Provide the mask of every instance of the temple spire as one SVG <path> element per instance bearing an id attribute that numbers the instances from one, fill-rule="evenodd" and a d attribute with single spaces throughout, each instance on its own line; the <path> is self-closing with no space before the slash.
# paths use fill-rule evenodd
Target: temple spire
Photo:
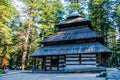
<path id="1" fill-rule="evenodd" d="M 82 17 L 77 10 L 74 10 L 67 18 L 67 20 L 74 19 L 79 17 L 83 18 Z"/>

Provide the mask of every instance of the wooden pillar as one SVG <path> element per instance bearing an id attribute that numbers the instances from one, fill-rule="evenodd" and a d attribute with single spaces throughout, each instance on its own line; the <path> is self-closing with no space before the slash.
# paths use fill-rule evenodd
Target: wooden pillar
<path id="1" fill-rule="evenodd" d="M 57 56 L 58 60 L 57 71 L 59 71 L 59 55 L 58 58 Z"/>
<path id="2" fill-rule="evenodd" d="M 45 62 L 44 69 L 46 72 L 46 57 L 45 55 L 44 62 Z"/>
<path id="3" fill-rule="evenodd" d="M 111 53 L 108 53 L 108 66 L 110 66 L 110 59 Z"/>
<path id="4" fill-rule="evenodd" d="M 44 57 L 43 61 L 44 59 L 44 64 L 43 68 L 45 69 L 42 70 L 46 70 L 46 57 Z"/>
<path id="5" fill-rule="evenodd" d="M 81 55 L 79 55 L 79 64 L 81 64 Z"/>
<path id="6" fill-rule="evenodd" d="M 64 61 L 64 68 L 66 65 L 66 54 L 64 57 L 65 61 L 64 59 L 65 63 Z"/>
<path id="7" fill-rule="evenodd" d="M 36 56 L 34 59 L 34 63 L 35 69 L 37 69 L 36 64 L 37 66 L 36 61 Z"/>
<path id="8" fill-rule="evenodd" d="M 100 53 L 97 53 L 96 58 L 97 63 L 100 65 L 102 65 L 102 60 L 101 62 L 102 58 Z"/>
<path id="9" fill-rule="evenodd" d="M 50 70 L 52 70 L 52 65 L 51 64 L 52 60 L 52 56 L 50 56 L 50 62 L 51 60 L 50 65 Z"/>
<path id="10" fill-rule="evenodd" d="M 45 57 L 40 57 L 42 58 L 41 67 L 42 70 L 45 70 Z"/>

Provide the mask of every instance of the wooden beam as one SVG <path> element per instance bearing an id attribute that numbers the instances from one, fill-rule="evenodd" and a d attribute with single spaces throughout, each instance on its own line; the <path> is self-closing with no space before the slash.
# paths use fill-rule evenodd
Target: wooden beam
<path id="1" fill-rule="evenodd" d="M 79 59 L 77 60 L 65 60 L 68 62 L 74 62 L 79 61 Z"/>
<path id="2" fill-rule="evenodd" d="M 83 56 L 85 57 L 81 56 L 81 58 L 96 58 L 96 56 Z"/>
<path id="3" fill-rule="evenodd" d="M 57 56 L 58 60 L 57 71 L 59 71 L 59 55 L 58 58 Z"/>
<path id="4" fill-rule="evenodd" d="M 81 62 L 84 61 L 89 61 L 87 62 L 93 61 L 97 61 L 95 60 L 80 60 Z"/>
<path id="5" fill-rule="evenodd" d="M 81 64 L 81 55 L 79 55 L 79 64 Z"/>
<path id="6" fill-rule="evenodd" d="M 80 65 L 78 64 L 65 64 L 68 65 Z"/>
<path id="7" fill-rule="evenodd" d="M 50 70 L 52 70 L 52 66 L 50 62 Z M 51 58 L 50 58 L 52 62 L 52 57 L 53 56 L 50 56 Z"/>

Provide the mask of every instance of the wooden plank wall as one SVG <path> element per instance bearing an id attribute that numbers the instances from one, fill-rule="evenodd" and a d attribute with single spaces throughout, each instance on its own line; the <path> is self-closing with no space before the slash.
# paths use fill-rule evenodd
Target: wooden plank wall
<path id="1" fill-rule="evenodd" d="M 59 56 L 59 71 L 63 71 L 65 66 L 65 58 L 66 56 L 64 54 L 63 56 Z"/>
<path id="2" fill-rule="evenodd" d="M 79 60 L 79 58 L 80 60 L 79 55 L 66 55 L 66 65 L 79 65 L 80 64 Z"/>
<path id="3" fill-rule="evenodd" d="M 51 56 L 47 56 L 46 58 L 46 62 L 45 66 L 47 71 L 51 70 Z"/>
<path id="4" fill-rule="evenodd" d="M 97 62 L 96 58 L 96 54 L 83 54 L 79 55 L 65 55 L 57 56 L 59 60 L 58 59 L 59 63 L 58 61 L 59 65 L 57 66 L 53 66 L 55 67 L 51 66 L 51 59 L 55 56 L 47 56 L 46 59 L 46 65 L 45 63 L 46 69 L 47 71 L 52 70 L 56 70 L 63 71 L 66 66 L 78 65 L 82 67 L 87 66 L 87 67 L 92 66 L 96 66 Z"/>
<path id="5" fill-rule="evenodd" d="M 51 59 L 55 56 L 50 56 L 46 57 L 46 66 L 45 64 L 46 68 L 47 71 L 52 70 L 61 70 L 59 71 L 64 70 L 65 64 L 65 55 L 61 55 L 63 56 L 57 56 L 59 60 L 58 61 L 59 65 L 57 66 L 53 66 L 55 67 L 51 66 Z"/>
<path id="6" fill-rule="evenodd" d="M 96 54 L 83 54 L 79 55 L 66 55 L 66 65 L 68 68 L 73 66 L 73 67 L 77 66 L 82 67 L 95 67 L 97 63 L 96 58 Z"/>
<path id="7" fill-rule="evenodd" d="M 96 65 L 96 54 L 82 54 L 81 57 L 81 65 Z"/>

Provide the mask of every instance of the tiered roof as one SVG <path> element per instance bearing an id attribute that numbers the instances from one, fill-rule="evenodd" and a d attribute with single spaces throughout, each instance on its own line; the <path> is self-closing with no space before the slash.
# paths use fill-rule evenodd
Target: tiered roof
<path id="1" fill-rule="evenodd" d="M 50 42 L 48 43 L 53 42 L 58 42 L 63 41 L 76 40 L 86 39 L 93 38 L 99 38 L 103 37 L 99 35 L 94 31 L 92 30 L 88 27 L 84 26 L 83 28 L 79 28 L 79 27 L 74 29 L 74 28 L 69 29 L 56 32 L 56 33 L 43 40 L 42 43 L 47 43 Z"/>
<path id="2" fill-rule="evenodd" d="M 83 43 L 82 41 L 82 43 L 79 41 L 84 40 L 97 39 L 101 39 L 103 42 L 103 37 L 95 32 L 95 31 L 92 30 L 92 28 L 90 20 L 87 20 L 81 17 L 78 13 L 79 12 L 74 12 L 67 18 L 66 22 L 59 24 L 54 27 L 57 27 L 58 29 L 58 31 L 54 34 L 43 40 L 42 43 L 45 44 L 45 45 L 33 53 L 32 56 L 40 56 L 57 55 L 74 54 L 92 53 L 105 52 L 111 52 L 108 48 L 101 44 L 99 40 L 95 41 L 87 42 L 87 41 Z M 47 43 L 51 43 L 50 45 L 46 45 Z M 71 41 L 73 42 L 70 43 L 66 43 L 70 41 Z M 65 42 L 61 44 L 60 42 Z"/>
<path id="3" fill-rule="evenodd" d="M 87 53 L 85 54 L 94 53 L 102 52 L 100 53 L 105 52 L 111 52 L 109 49 L 98 42 L 95 42 L 91 43 L 80 43 L 72 44 L 58 45 L 51 45 L 42 47 L 36 51 L 35 50 L 34 54 L 31 55 L 34 56 L 42 56 L 55 55 L 59 55 L 74 54 L 82 54 Z"/>

